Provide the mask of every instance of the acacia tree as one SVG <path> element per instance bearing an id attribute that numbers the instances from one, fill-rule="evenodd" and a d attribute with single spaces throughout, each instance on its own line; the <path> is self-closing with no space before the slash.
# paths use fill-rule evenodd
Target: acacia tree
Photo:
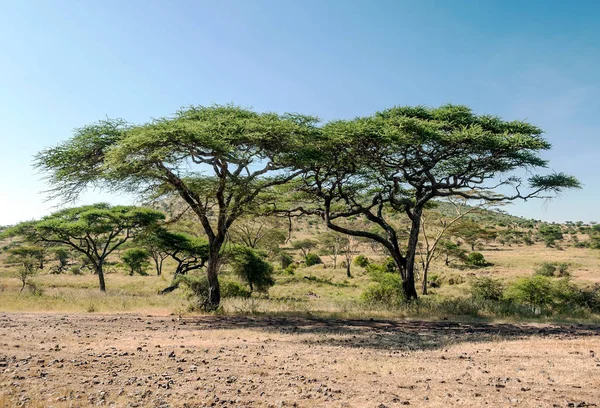
<path id="1" fill-rule="evenodd" d="M 259 113 L 233 106 L 199 107 L 179 111 L 174 117 L 159 119 L 142 125 L 132 125 L 120 120 L 102 121 L 77 130 L 72 138 L 59 146 L 45 150 L 37 155 L 37 166 L 47 173 L 53 195 L 69 198 L 77 197 L 82 190 L 90 186 L 112 187 L 117 190 L 130 190 L 151 198 L 178 196 L 187 204 L 200 223 L 208 240 L 209 250 L 206 272 L 209 284 L 208 306 L 215 308 L 220 302 L 220 289 L 217 275 L 222 258 L 222 247 L 232 224 L 243 215 L 253 213 L 258 207 L 262 195 L 274 186 L 284 184 L 298 175 L 300 171 L 288 171 L 288 164 L 291 159 L 297 160 L 302 146 L 308 143 L 306 138 L 315 133 L 315 119 L 306 116 Z"/>
<path id="2" fill-rule="evenodd" d="M 298 184 L 298 189 L 311 198 L 306 205 L 296 206 L 289 211 L 320 215 L 324 219 L 328 227 L 336 231 L 377 241 L 386 248 L 397 265 L 401 275 L 404 296 L 409 300 L 418 298 L 414 283 L 415 263 L 423 211 L 430 200 L 439 197 L 459 197 L 480 202 L 503 202 L 536 198 L 550 198 L 568 188 L 579 188 L 580 184 L 574 177 L 559 173 L 531 176 L 526 180 L 514 175 L 526 168 L 530 172 L 547 167 L 547 162 L 538 155 L 551 147 L 539 128 L 523 121 L 504 121 L 494 116 L 475 114 L 465 106 L 446 105 L 438 108 L 414 107 L 398 107 L 379 112 L 373 116 L 329 123 L 323 127 L 321 142 L 312 147 L 318 154 L 307 170 L 306 175 Z M 403 213 L 409 218 L 410 226 L 406 250 L 398 241 L 398 232 L 390 220 L 390 214 Z M 342 226 L 336 220 L 357 215 L 380 227 L 383 233 L 373 233 L 368 230 Z"/>
<path id="3" fill-rule="evenodd" d="M 254 249 L 260 249 L 266 251 L 268 256 L 278 252 L 279 246 L 285 242 L 287 237 L 286 232 L 281 229 L 279 220 L 268 217 L 244 217 L 231 227 L 228 234 L 231 243 L 245 246 Z"/>
<path id="4" fill-rule="evenodd" d="M 101 203 L 62 210 L 45 217 L 38 221 L 25 222 L 8 229 L 4 234 L 11 235 L 23 235 L 29 242 L 44 243 L 67 246 L 84 255 L 91 264 L 94 272 L 98 275 L 100 291 L 106 291 L 103 267 L 107 257 L 124 243 L 149 228 L 155 227 L 165 217 L 162 213 L 151 209 L 128 206 L 112 206 L 108 204 Z"/>
<path id="5" fill-rule="evenodd" d="M 303 255 L 303 259 L 304 257 L 305 259 L 312 249 L 315 249 L 318 245 L 318 241 L 308 238 L 304 239 L 298 240 L 297 241 L 293 241 L 291 244 L 293 249 L 300 250 Z"/>
<path id="6" fill-rule="evenodd" d="M 348 237 L 342 234 L 333 232 L 326 232 L 318 237 L 321 244 L 326 254 L 332 259 L 333 263 L 333 268 L 336 269 L 337 267 L 337 259 L 339 254 L 347 247 L 348 242 Z"/>

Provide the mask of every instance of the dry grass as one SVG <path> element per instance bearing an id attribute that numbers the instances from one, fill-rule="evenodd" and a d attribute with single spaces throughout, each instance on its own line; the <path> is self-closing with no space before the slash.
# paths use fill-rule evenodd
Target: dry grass
<path id="1" fill-rule="evenodd" d="M 128 276 L 122 269 L 106 275 L 108 291 L 105 295 L 98 291 L 97 277 L 90 274 L 77 276 L 69 274 L 55 275 L 43 273 L 33 279 L 41 294 L 19 293 L 20 283 L 13 275 L 13 269 L 1 264 L 4 254 L 0 254 L 0 310 L 7 311 L 123 312 L 182 313 L 191 304 L 182 290 L 166 295 L 157 295 L 158 291 L 169 285 L 171 275 L 166 273 L 161 276 Z M 329 315 L 341 317 L 373 317 L 416 316 L 411 312 L 390 311 L 383 308 L 366 308 L 360 301 L 360 294 L 373 282 L 363 269 L 353 266 L 353 278 L 346 278 L 345 270 L 318 265 L 297 270 L 294 275 L 280 274 L 276 276 L 276 285 L 270 290 L 268 298 L 257 296 L 249 300 L 235 299 L 224 299 L 222 310 L 226 313 L 270 313 L 310 315 Z M 576 281 L 583 283 L 600 282 L 600 251 L 568 247 L 564 250 L 545 248 L 541 243 L 531 246 L 493 247 L 482 252 L 494 266 L 473 270 L 461 270 L 447 267 L 438 262 L 432 266 L 430 274 L 439 274 L 445 277 L 454 276 L 462 278 L 465 283 L 454 285 L 444 284 L 441 288 L 430 290 L 434 296 L 449 297 L 463 297 L 468 295 L 469 282 L 472 276 L 493 276 L 509 281 L 521 276 L 531 276 L 536 266 L 544 262 L 567 262 L 571 264 L 570 271 Z M 441 313 L 419 315 L 425 318 L 443 317 Z M 372 259 L 381 259 L 381 254 L 366 254 Z M 164 270 L 171 270 L 168 263 Z M 225 275 L 224 279 L 236 279 Z"/>

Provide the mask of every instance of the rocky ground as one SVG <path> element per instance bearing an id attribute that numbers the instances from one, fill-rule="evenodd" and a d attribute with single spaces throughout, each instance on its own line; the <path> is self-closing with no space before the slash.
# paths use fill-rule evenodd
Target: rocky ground
<path id="1" fill-rule="evenodd" d="M 0 406 L 63 407 L 111 406 L 118 407 L 290 407 L 339 407 L 456 406 L 583 407 L 600 405 L 600 327 L 572 325 L 563 326 L 401 321 L 329 321 L 317 319 L 219 316 L 194 317 L 129 315 L 0 313 Z"/>

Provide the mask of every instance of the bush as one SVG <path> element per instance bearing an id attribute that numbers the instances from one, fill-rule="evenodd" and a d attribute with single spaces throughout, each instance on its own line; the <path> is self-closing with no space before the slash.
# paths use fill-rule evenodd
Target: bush
<path id="1" fill-rule="evenodd" d="M 289 266 L 293 264 L 293 257 L 285 252 L 281 252 L 279 256 L 281 265 L 281 268 L 284 269 L 288 268 Z"/>
<path id="2" fill-rule="evenodd" d="M 272 276 L 274 268 L 266 259 L 266 254 L 248 247 L 234 247 L 231 251 L 232 256 L 231 261 L 233 268 L 233 272 L 240 277 L 243 281 L 249 285 L 251 293 L 255 289 L 260 292 L 265 292 L 276 283 Z"/>
<path id="3" fill-rule="evenodd" d="M 224 281 L 220 283 L 221 297 L 224 298 L 248 298 L 251 296 L 251 292 L 245 287 L 239 283 L 234 281 Z"/>
<path id="4" fill-rule="evenodd" d="M 553 263 L 545 262 L 546 263 L 542 263 L 535 271 L 535 274 L 538 275 L 548 277 L 553 277 L 555 273 L 556 269 L 556 267 Z"/>
<path id="5" fill-rule="evenodd" d="M 189 291 L 189 298 L 192 298 L 196 300 L 196 306 L 203 308 L 208 305 L 208 301 L 209 287 L 208 279 L 204 276 L 199 277 L 195 277 L 186 275 L 180 275 L 177 280 L 174 284 L 179 283 L 184 285 Z"/>
<path id="6" fill-rule="evenodd" d="M 471 295 L 474 299 L 485 300 L 499 301 L 503 298 L 504 288 L 504 284 L 499 280 L 487 277 L 482 277 L 476 278 L 471 282 L 471 287 L 470 289 Z"/>
<path id="7" fill-rule="evenodd" d="M 296 264 L 293 263 L 289 265 L 282 271 L 285 273 L 289 275 L 294 275 L 295 271 L 298 267 Z"/>
<path id="8" fill-rule="evenodd" d="M 398 274 L 388 273 L 384 273 L 378 277 L 377 283 L 370 286 L 361 294 L 361 300 L 368 304 L 377 304 L 392 307 L 396 307 L 404 303 L 404 299 L 402 289 L 402 282 L 400 277 Z"/>
<path id="9" fill-rule="evenodd" d="M 366 256 L 362 255 L 358 255 L 354 260 L 353 263 L 357 266 L 361 267 L 362 268 L 366 268 L 370 263 L 370 261 Z"/>
<path id="10" fill-rule="evenodd" d="M 316 254 L 310 253 L 308 253 L 305 258 L 306 266 L 308 267 L 319 264 L 322 264 L 321 258 Z"/>
<path id="11" fill-rule="evenodd" d="M 506 297 L 513 301 L 531 306 L 537 309 L 538 313 L 542 313 L 544 308 L 551 308 L 553 305 L 553 300 L 554 290 L 552 281 L 547 277 L 539 275 L 536 275 L 530 278 L 521 278 L 508 287 L 506 293 Z"/>
<path id="12" fill-rule="evenodd" d="M 428 286 L 432 288 L 437 288 L 441 287 L 442 283 L 442 279 L 439 275 L 435 274 L 433 274 L 429 276 L 427 280 L 428 282 Z"/>
<path id="13" fill-rule="evenodd" d="M 458 285 L 464 283 L 465 281 L 464 277 L 460 275 L 456 274 L 452 274 L 445 279 L 449 286 L 450 285 Z"/>
<path id="14" fill-rule="evenodd" d="M 552 277 L 556 276 L 561 277 L 569 277 L 570 275 L 568 269 L 570 265 L 567 263 L 555 263 L 545 262 L 540 265 L 535 271 L 535 275 L 545 276 L 546 277 Z"/>
<path id="15" fill-rule="evenodd" d="M 483 255 L 479 252 L 471 252 L 467 257 L 465 263 L 471 266 L 478 267 L 484 267 L 489 265 L 489 264 L 485 259 Z"/>

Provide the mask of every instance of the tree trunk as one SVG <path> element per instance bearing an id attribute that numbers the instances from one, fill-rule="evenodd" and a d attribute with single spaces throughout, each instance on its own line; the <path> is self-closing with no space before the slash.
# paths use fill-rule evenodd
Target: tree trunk
<path id="1" fill-rule="evenodd" d="M 348 278 L 352 278 L 351 272 L 351 268 L 350 261 L 348 261 L 346 266 L 347 276 Z"/>
<path id="2" fill-rule="evenodd" d="M 98 275 L 99 281 L 100 290 L 103 292 L 106 292 L 105 279 L 104 280 L 103 267 L 103 260 L 102 260 L 100 261 L 99 261 L 95 269 L 96 274 Z"/>
<path id="3" fill-rule="evenodd" d="M 412 227 L 411 225 L 406 258 L 406 267 L 403 279 L 403 288 L 406 300 L 416 300 L 418 297 L 415 286 L 415 261 L 420 229 L 422 212 L 422 208 L 417 207 L 413 209 Z"/>
<path id="4" fill-rule="evenodd" d="M 428 289 L 427 280 L 428 271 L 429 265 L 427 264 L 425 264 L 423 268 L 423 274 L 422 291 L 422 295 L 426 295 L 428 294 L 427 289 Z"/>
<path id="5" fill-rule="evenodd" d="M 207 304 L 205 307 L 210 310 L 213 310 L 217 309 L 220 303 L 220 287 L 218 277 L 219 266 L 221 259 L 221 249 L 224 240 L 215 239 L 210 246 L 209 255 L 207 265 L 207 277 L 209 285 L 209 290 Z"/>
<path id="6" fill-rule="evenodd" d="M 152 256 L 153 259 L 155 263 L 155 267 L 157 274 L 157 276 L 160 276 L 162 272 L 162 267 L 163 259 L 158 256 Z"/>

